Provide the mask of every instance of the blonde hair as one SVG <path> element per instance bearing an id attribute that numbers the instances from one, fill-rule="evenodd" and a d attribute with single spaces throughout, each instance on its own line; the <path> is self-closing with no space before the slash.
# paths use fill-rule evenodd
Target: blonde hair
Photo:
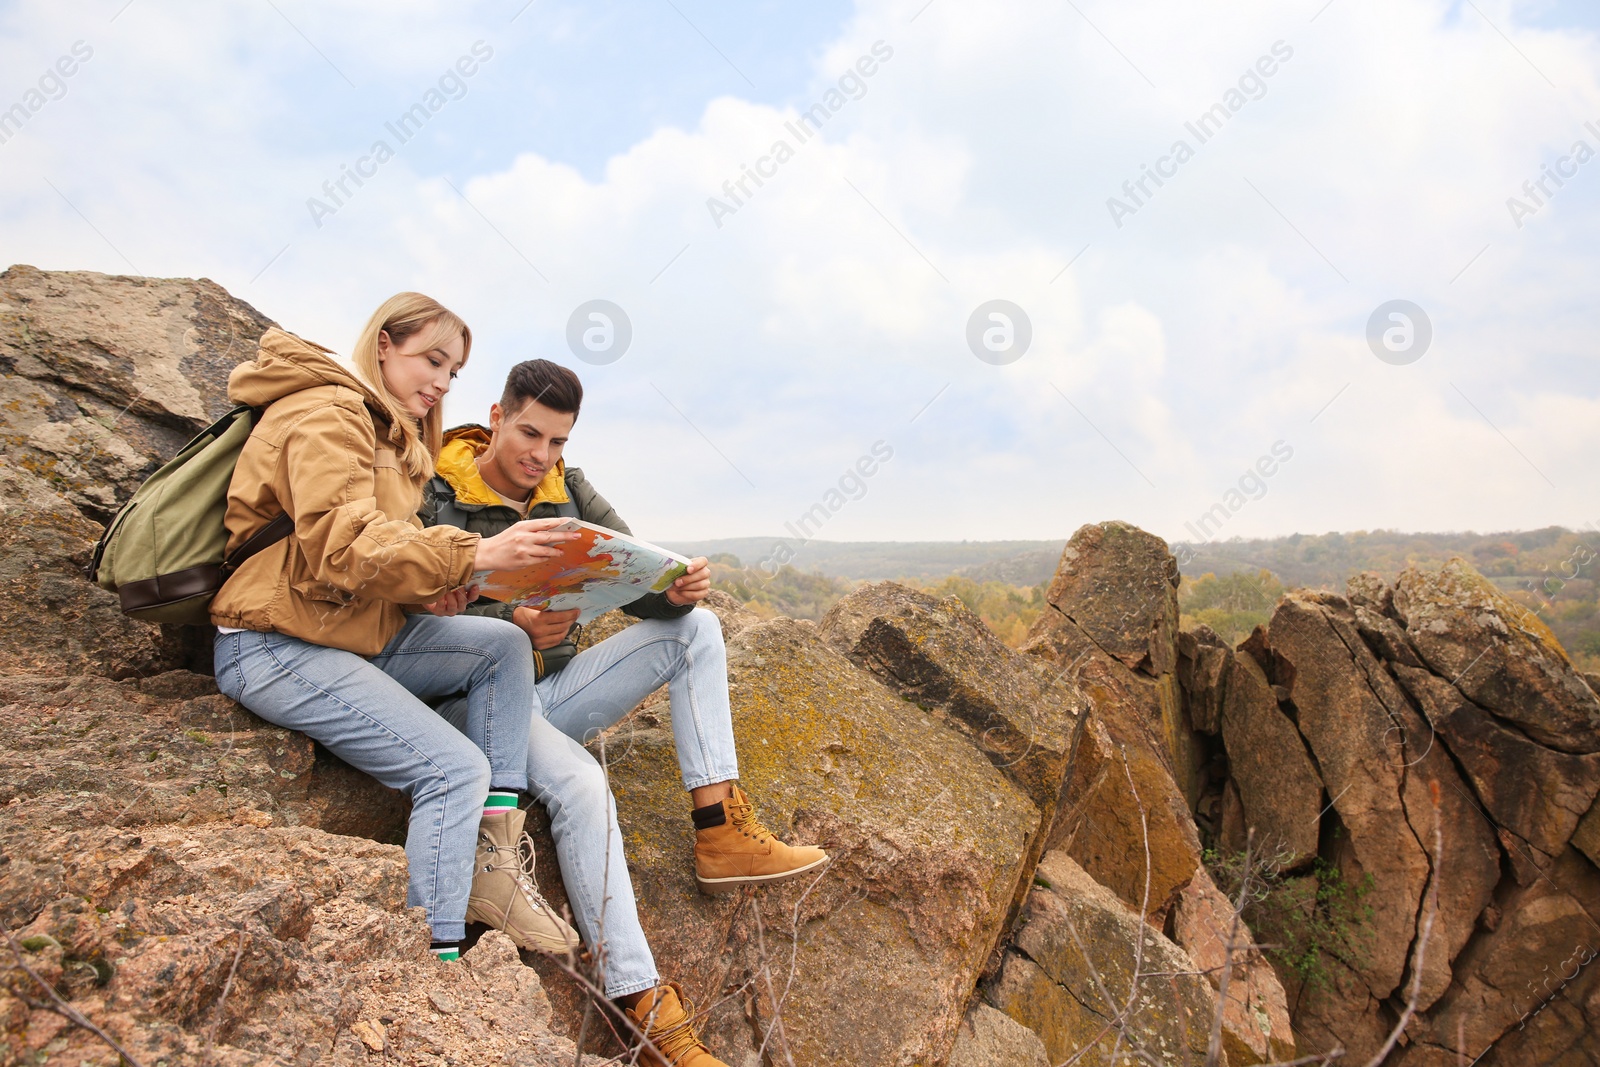
<path id="1" fill-rule="evenodd" d="M 358 337 L 352 354 L 353 362 L 383 404 L 390 424 L 389 439 L 401 454 L 404 468 L 415 483 L 420 485 L 433 474 L 435 461 L 442 446 L 442 405 L 435 405 L 420 421 L 404 411 L 385 383 L 379 358 L 379 335 L 386 332 L 392 345 L 398 346 L 414 335 L 427 331 L 424 347 L 433 347 L 459 335 L 463 343 L 463 367 L 471 349 L 471 331 L 461 318 L 431 298 L 417 292 L 402 292 L 386 300 L 373 314 Z"/>

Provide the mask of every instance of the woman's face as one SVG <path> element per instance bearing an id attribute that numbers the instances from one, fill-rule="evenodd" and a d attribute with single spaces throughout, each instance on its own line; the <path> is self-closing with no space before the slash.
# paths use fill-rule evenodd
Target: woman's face
<path id="1" fill-rule="evenodd" d="M 463 339 L 458 333 L 440 342 L 429 328 L 423 327 L 397 346 L 392 342 L 387 332 L 380 332 L 378 357 L 385 385 L 404 411 L 418 419 L 423 418 L 443 399 L 465 359 Z"/>

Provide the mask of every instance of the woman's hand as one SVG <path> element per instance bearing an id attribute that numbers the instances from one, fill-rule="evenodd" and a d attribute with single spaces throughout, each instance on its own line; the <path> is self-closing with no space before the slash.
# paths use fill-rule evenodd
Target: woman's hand
<path id="1" fill-rule="evenodd" d="M 560 517 L 520 521 L 495 536 L 480 540 L 474 563 L 474 571 L 515 569 L 531 565 L 539 560 L 557 557 L 560 553 L 556 546 L 579 537 L 578 531 L 553 529 L 569 521 Z"/>
<path id="2" fill-rule="evenodd" d="M 466 606 L 476 599 L 479 591 L 476 584 L 447 592 L 437 600 L 424 606 L 425 610 L 437 616 L 448 617 L 460 614 Z"/>

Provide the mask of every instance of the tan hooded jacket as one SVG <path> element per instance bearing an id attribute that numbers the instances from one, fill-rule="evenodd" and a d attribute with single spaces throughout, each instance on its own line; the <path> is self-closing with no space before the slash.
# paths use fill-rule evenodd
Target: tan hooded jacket
<path id="1" fill-rule="evenodd" d="M 404 471 L 398 458 L 399 432 L 387 425 L 380 400 L 359 373 L 326 349 L 274 328 L 262 337 L 256 361 L 237 365 L 229 379 L 230 400 L 266 409 L 242 451 L 231 482 L 225 519 L 230 552 L 282 511 L 294 518 L 294 533 L 247 560 L 225 583 L 210 607 L 215 625 L 281 633 L 366 656 L 380 652 L 405 624 L 405 605 L 423 604 L 469 582 L 480 536 L 448 526 L 422 528 L 415 517 L 422 491 Z"/>

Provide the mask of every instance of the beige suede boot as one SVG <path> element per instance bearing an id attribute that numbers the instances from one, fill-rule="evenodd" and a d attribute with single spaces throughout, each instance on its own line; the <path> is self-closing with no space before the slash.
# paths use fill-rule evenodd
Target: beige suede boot
<path id="1" fill-rule="evenodd" d="M 734 784 L 731 797 L 721 803 L 721 820 L 717 821 L 716 805 L 696 810 L 697 830 L 695 848 L 695 865 L 697 882 L 701 891 L 708 894 L 728 893 L 748 885 L 760 885 L 783 881 L 817 869 L 828 861 L 828 854 L 818 847 L 786 845 L 760 823 L 749 800 L 738 786 Z"/>
<path id="2" fill-rule="evenodd" d="M 533 842 L 523 831 L 526 812 L 513 806 L 484 816 L 480 825 L 475 869 L 466 919 L 503 930 L 519 948 L 565 954 L 577 948 L 581 939 L 540 893 L 533 876 Z"/>

